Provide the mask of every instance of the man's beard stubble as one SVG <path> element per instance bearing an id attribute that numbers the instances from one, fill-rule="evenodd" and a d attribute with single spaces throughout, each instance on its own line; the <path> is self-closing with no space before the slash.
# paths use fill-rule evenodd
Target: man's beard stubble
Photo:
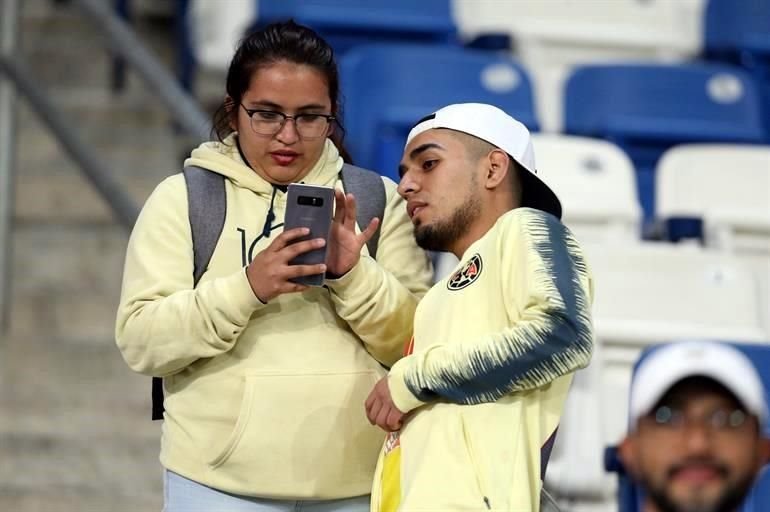
<path id="1" fill-rule="evenodd" d="M 728 483 L 723 493 L 714 501 L 710 503 L 679 503 L 673 500 L 666 489 L 664 484 L 659 486 L 651 485 L 651 482 L 641 482 L 649 498 L 661 512 L 736 512 L 739 506 L 747 495 L 755 480 L 753 474 L 749 474 L 737 481 Z"/>
<path id="2" fill-rule="evenodd" d="M 471 191 L 463 204 L 453 212 L 450 218 L 443 222 L 438 221 L 431 225 L 416 226 L 414 231 L 416 242 L 421 248 L 431 251 L 448 251 L 456 240 L 463 236 L 468 230 L 470 225 L 480 216 L 481 210 L 480 199 Z"/>

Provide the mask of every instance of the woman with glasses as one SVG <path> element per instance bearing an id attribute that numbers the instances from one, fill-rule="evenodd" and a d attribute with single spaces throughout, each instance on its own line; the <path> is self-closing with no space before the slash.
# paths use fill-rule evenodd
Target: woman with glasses
<path id="1" fill-rule="evenodd" d="M 332 48 L 310 29 L 290 22 L 271 25 L 243 39 L 228 69 L 225 98 L 213 121 L 218 139 L 194 149 L 184 165 L 200 167 L 224 177 L 226 197 L 226 221 L 207 269 L 197 285 L 193 285 L 193 249 L 185 177 L 179 173 L 164 180 L 150 196 L 136 224 L 128 248 L 115 335 L 124 358 L 133 370 L 163 379 L 166 398 L 160 457 L 165 476 L 164 512 L 219 511 L 368 511 L 371 480 L 384 435 L 367 421 L 363 403 L 374 384 L 398 358 L 410 336 L 416 301 L 428 290 L 432 276 L 428 257 L 414 242 L 411 223 L 393 182 L 383 177 L 387 200 L 382 219 L 355 229 L 355 198 L 344 194 L 340 173 L 346 154 L 342 146 L 338 76 Z M 323 240 L 296 240 L 306 234 L 299 229 L 283 231 L 287 185 L 299 182 L 337 188 L 336 209 L 325 265 L 289 265 L 289 261 L 298 254 L 321 247 Z M 305 287 L 289 279 L 326 272 L 325 287 Z M 368 256 L 366 241 L 380 228 L 376 260 Z"/>

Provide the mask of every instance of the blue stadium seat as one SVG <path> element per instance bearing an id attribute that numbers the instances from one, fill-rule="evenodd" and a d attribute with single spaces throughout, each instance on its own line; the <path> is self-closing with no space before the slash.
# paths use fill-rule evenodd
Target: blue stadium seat
<path id="1" fill-rule="evenodd" d="M 740 65 L 750 71 L 763 89 L 765 125 L 770 139 L 770 0 L 709 0 L 704 13 L 704 55 L 707 59 L 720 60 Z"/>
<path id="2" fill-rule="evenodd" d="M 534 108 L 531 82 L 524 69 L 507 55 L 439 45 L 371 45 L 354 48 L 340 59 L 341 82 L 345 113 L 344 120 L 345 140 L 356 164 L 376 170 L 398 181 L 397 168 L 409 129 L 421 118 L 447 104 L 463 102 L 481 102 L 496 105 L 518 119 L 532 130 L 538 129 Z"/>
<path id="3" fill-rule="evenodd" d="M 617 455 L 617 447 L 608 447 L 605 454 L 605 466 L 608 471 L 618 473 L 618 512 L 642 512 L 644 495 L 643 491 L 640 486 L 631 481 Z M 743 352 L 756 366 L 764 387 L 766 397 L 770 398 L 770 345 L 764 345 L 729 343 Z M 743 505 L 739 512 L 770 512 L 770 466 L 766 466 Z M 634 366 L 634 374 L 643 360 L 656 350 L 660 349 L 664 344 L 658 344 L 644 351 Z M 765 435 L 770 436 L 770 424 L 765 430 Z"/>
<path id="4" fill-rule="evenodd" d="M 439 44 L 458 44 L 457 28 L 453 19 L 450 0 L 423 0 L 416 2 L 408 0 L 259 0 L 257 23 L 261 26 L 274 21 L 292 18 L 299 23 L 312 27 L 333 46 L 338 55 L 357 45 L 369 43 L 390 42 L 432 43 Z"/>
<path id="5" fill-rule="evenodd" d="M 760 55 L 766 58 L 770 57 L 770 0 L 708 0 L 705 12 L 704 28 L 705 32 L 704 45 L 707 52 L 719 52 L 724 51 L 745 52 L 744 58 L 750 59 L 754 55 Z"/>
<path id="6" fill-rule="evenodd" d="M 757 86 L 752 77 L 740 68 L 720 64 L 695 63 L 674 65 L 640 64 L 594 65 L 579 67 L 569 76 L 565 89 L 565 133 L 604 138 L 617 144 L 628 153 L 636 167 L 640 199 L 647 222 L 654 216 L 654 173 L 655 165 L 663 151 L 674 145 L 689 142 L 734 142 L 761 143 L 765 135 L 760 111 L 761 101 Z"/>

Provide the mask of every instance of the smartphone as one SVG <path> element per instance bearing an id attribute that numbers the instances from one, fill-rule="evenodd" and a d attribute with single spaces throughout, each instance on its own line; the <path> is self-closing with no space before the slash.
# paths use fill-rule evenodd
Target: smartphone
<path id="1" fill-rule="evenodd" d="M 288 187 L 286 212 L 284 222 L 284 231 L 300 227 L 306 227 L 310 229 L 310 233 L 306 236 L 295 239 L 293 243 L 309 239 L 322 238 L 328 242 L 333 213 L 334 197 L 334 189 L 329 187 L 292 183 Z M 303 253 L 288 262 L 293 265 L 300 264 L 304 265 L 324 263 L 326 259 L 327 246 Z M 291 279 L 292 282 L 312 286 L 322 286 L 325 278 L 324 273 L 302 276 Z"/>

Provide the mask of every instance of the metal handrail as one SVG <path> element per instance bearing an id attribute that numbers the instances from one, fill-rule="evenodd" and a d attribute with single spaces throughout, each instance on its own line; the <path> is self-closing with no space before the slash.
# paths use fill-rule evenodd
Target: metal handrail
<path id="1" fill-rule="evenodd" d="M 36 83 L 24 66 L 14 58 L 0 57 L 0 70 L 7 75 L 16 86 L 18 92 L 27 99 L 31 107 L 80 168 L 99 193 L 108 203 L 120 224 L 130 231 L 138 215 L 138 209 L 134 202 L 117 181 L 110 174 L 110 167 L 101 161 L 96 154 L 75 132 L 65 118 L 50 101 L 44 92 Z"/>
<path id="2" fill-rule="evenodd" d="M 127 24 L 110 10 L 109 5 L 101 0 L 75 0 L 83 12 L 92 20 L 94 25 L 108 41 L 112 50 L 117 53 L 138 72 L 169 110 L 183 129 L 192 136 L 205 140 L 210 136 L 211 130 L 210 121 L 197 104 L 158 60 Z"/>
<path id="3" fill-rule="evenodd" d="M 0 127 L 0 333 L 7 332 L 9 325 L 11 288 L 10 284 L 12 251 L 11 242 L 11 229 L 14 207 L 13 195 L 14 187 L 13 169 L 15 165 L 16 150 L 15 152 L 17 115 L 14 87 L 0 76 Z M 0 0 L 0 59 L 15 54 L 18 38 L 19 0 Z"/>
<path id="4" fill-rule="evenodd" d="M 18 39 L 19 0 L 0 0 L 0 24 L 2 43 L 0 50 L 0 332 L 5 332 L 9 326 L 10 254 L 10 233 L 13 211 L 13 179 L 15 132 L 14 90 L 26 98 L 35 112 L 72 158 L 110 208 L 121 225 L 130 231 L 138 215 L 138 208 L 118 182 L 111 177 L 110 167 L 101 161 L 97 155 L 77 134 L 72 125 L 56 108 L 16 56 L 16 47 Z M 197 104 L 179 84 L 128 25 L 111 11 L 108 3 L 101 0 L 74 0 L 107 40 L 111 49 L 133 67 L 169 110 L 180 128 L 188 134 L 200 140 L 207 140 L 211 132 L 210 121 Z"/>

